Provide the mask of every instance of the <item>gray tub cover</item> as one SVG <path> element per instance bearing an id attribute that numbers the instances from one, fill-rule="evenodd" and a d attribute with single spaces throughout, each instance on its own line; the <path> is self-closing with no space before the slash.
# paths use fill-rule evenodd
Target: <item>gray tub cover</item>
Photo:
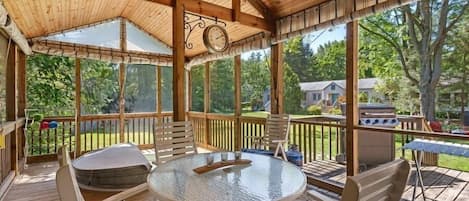
<path id="1" fill-rule="evenodd" d="M 136 145 L 130 144 L 117 144 L 97 151 L 86 154 L 73 161 L 73 166 L 75 170 L 78 183 L 79 183 L 80 187 L 91 190 L 106 191 L 121 191 L 146 182 L 146 178 L 151 168 L 151 164 L 140 151 Z"/>

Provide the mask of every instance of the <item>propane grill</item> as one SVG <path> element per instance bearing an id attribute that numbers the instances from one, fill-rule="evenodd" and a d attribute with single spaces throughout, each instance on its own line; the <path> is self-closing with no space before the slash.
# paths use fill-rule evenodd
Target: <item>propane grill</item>
<path id="1" fill-rule="evenodd" d="M 374 166 L 394 160 L 395 154 L 394 135 L 376 131 L 358 131 L 358 153 L 359 161 L 362 167 Z M 367 126 L 390 128 L 394 128 L 400 124 L 396 116 L 394 107 L 386 104 L 360 104 L 358 109 L 359 115 L 359 124 Z M 337 157 L 337 162 L 345 162 L 345 151 Z M 345 133 L 341 136 L 342 145 L 345 146 Z M 345 115 L 345 104 L 341 108 L 344 115 Z M 346 150 L 343 146 L 341 150 Z"/>

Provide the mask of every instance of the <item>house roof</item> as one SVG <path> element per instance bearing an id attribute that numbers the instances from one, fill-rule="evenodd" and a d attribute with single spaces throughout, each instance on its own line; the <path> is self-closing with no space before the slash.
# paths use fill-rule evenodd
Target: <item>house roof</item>
<path id="1" fill-rule="evenodd" d="M 345 80 L 331 80 L 333 81 L 328 81 L 308 82 L 304 82 L 300 83 L 301 90 L 304 91 L 319 91 L 324 89 L 333 83 L 344 89 L 345 89 L 346 84 Z M 379 81 L 379 79 L 377 78 L 366 78 L 364 79 L 359 79 L 359 89 L 373 89 Z"/>

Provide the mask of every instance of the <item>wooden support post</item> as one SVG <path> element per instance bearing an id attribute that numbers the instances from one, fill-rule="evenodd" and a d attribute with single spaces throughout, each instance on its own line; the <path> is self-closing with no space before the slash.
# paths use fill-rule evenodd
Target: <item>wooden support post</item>
<path id="1" fill-rule="evenodd" d="M 75 134 L 75 157 L 77 157 L 81 155 L 81 61 L 78 57 L 75 60 L 75 112 L 76 117 Z"/>
<path id="2" fill-rule="evenodd" d="M 353 176 L 358 174 L 359 167 L 358 154 L 358 132 L 354 128 L 355 125 L 358 125 L 359 116 L 358 115 L 358 21 L 354 21 L 347 24 L 346 45 L 346 144 L 347 176 Z"/>
<path id="3" fill-rule="evenodd" d="M 206 62 L 208 63 L 205 63 L 204 88 L 204 116 L 205 122 L 204 120 L 205 135 L 205 139 L 206 145 L 211 145 L 209 121 L 206 114 L 210 112 L 210 62 Z"/>
<path id="4" fill-rule="evenodd" d="M 17 89 L 17 117 L 25 117 L 26 101 L 26 56 L 17 46 L 16 57 L 17 63 L 16 71 L 17 81 L 16 85 Z M 25 145 L 25 134 L 23 128 L 16 129 L 18 134 L 17 137 L 17 144 L 18 156 L 20 160 L 22 160 L 24 156 L 23 149 Z M 19 170 L 21 171 L 23 167 L 20 167 Z M 19 165 L 20 165 L 24 163 L 20 163 Z"/>
<path id="5" fill-rule="evenodd" d="M 184 6 L 182 0 L 175 0 L 172 15 L 173 13 L 173 31 L 172 29 L 173 37 L 173 76 L 173 121 L 185 121 L 185 93 L 184 76 L 185 54 L 185 44 L 184 39 L 185 35 L 184 24 Z"/>
<path id="6" fill-rule="evenodd" d="M 123 143 L 125 142 L 125 133 L 124 135 L 125 127 L 125 92 L 126 70 L 126 66 L 124 63 L 120 63 L 119 70 L 119 124 L 119 134 L 120 142 Z M 120 26 L 120 47 L 122 51 L 127 51 L 127 41 L 126 24 L 126 20 L 122 18 L 121 17 Z"/>
<path id="7" fill-rule="evenodd" d="M 241 57 L 242 56 L 238 55 L 234 57 L 234 71 L 235 91 L 235 114 L 234 112 L 235 118 L 235 146 L 235 150 L 241 150 L 242 148 L 242 138 L 241 125 L 240 118 L 242 110 L 241 101 Z"/>
<path id="8" fill-rule="evenodd" d="M 187 88 L 186 87 L 187 92 L 187 112 L 190 112 L 192 109 L 192 80 L 191 71 L 184 71 L 186 72 L 187 84 L 186 82 Z"/>
<path id="9" fill-rule="evenodd" d="M 6 98 L 5 103 L 6 101 L 6 121 L 17 121 L 16 92 L 16 45 L 12 43 L 8 50 L 8 55 L 7 59 L 5 80 L 6 80 L 5 86 Z M 17 135 L 16 131 L 12 131 L 9 135 L 10 135 L 10 156 L 11 170 L 16 171 L 17 167 L 18 158 L 17 151 L 16 137 Z M 5 141 L 9 139 L 5 136 Z M 3 134 L 8 134 L 7 132 Z M 3 162 L 7 163 L 8 162 L 2 161 Z M 7 142 L 4 143 L 7 144 Z"/>
<path id="10" fill-rule="evenodd" d="M 232 0 L 232 18 L 234 22 L 239 22 L 241 13 L 241 1 L 239 0 Z"/>
<path id="11" fill-rule="evenodd" d="M 280 114 L 284 113 L 283 107 L 284 93 L 283 68 L 283 44 L 279 43 L 271 47 L 271 114 Z"/>

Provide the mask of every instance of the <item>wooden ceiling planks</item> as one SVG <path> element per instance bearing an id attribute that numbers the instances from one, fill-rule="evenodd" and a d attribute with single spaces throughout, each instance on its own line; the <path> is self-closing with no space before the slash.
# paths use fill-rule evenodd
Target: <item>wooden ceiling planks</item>
<path id="1" fill-rule="evenodd" d="M 281 17 L 292 14 L 299 11 L 325 2 L 330 1 L 331 0 L 300 0 L 302 1 L 296 0 L 262 0 L 266 6 L 270 8 L 271 12 L 275 13 L 276 16 Z"/>
<path id="2" fill-rule="evenodd" d="M 3 0 L 4 4 L 19 27 L 27 38 L 32 38 L 66 30 L 77 27 L 103 21 L 121 16 L 129 20 L 141 29 L 171 47 L 172 45 L 172 11 L 171 7 L 144 0 L 33 0 Z M 287 0 L 259 0 L 259 2 L 263 2 L 275 16 L 284 16 L 315 5 L 328 0 L 307 0 L 303 1 Z M 236 41 L 263 31 L 261 29 L 232 22 L 226 22 L 229 35 L 231 41 Z M 202 42 L 203 29 L 196 28 L 193 32 L 189 39 L 193 44 L 195 48 L 186 50 L 186 56 L 191 57 L 207 51 Z M 262 14 L 247 0 L 241 0 L 241 11 L 259 18 L 263 18 Z M 204 0 L 204 1 L 227 8 L 232 8 L 231 0 Z"/>
<path id="3" fill-rule="evenodd" d="M 86 1 L 78 0 L 37 0 L 33 1 L 27 0 L 3 0 L 4 4 L 7 9 L 26 37 L 29 38 L 35 37 L 83 25 L 102 21 L 106 19 L 118 17 L 127 4 L 127 1 L 122 0 L 118 1 L 112 0 L 90 0 Z"/>

